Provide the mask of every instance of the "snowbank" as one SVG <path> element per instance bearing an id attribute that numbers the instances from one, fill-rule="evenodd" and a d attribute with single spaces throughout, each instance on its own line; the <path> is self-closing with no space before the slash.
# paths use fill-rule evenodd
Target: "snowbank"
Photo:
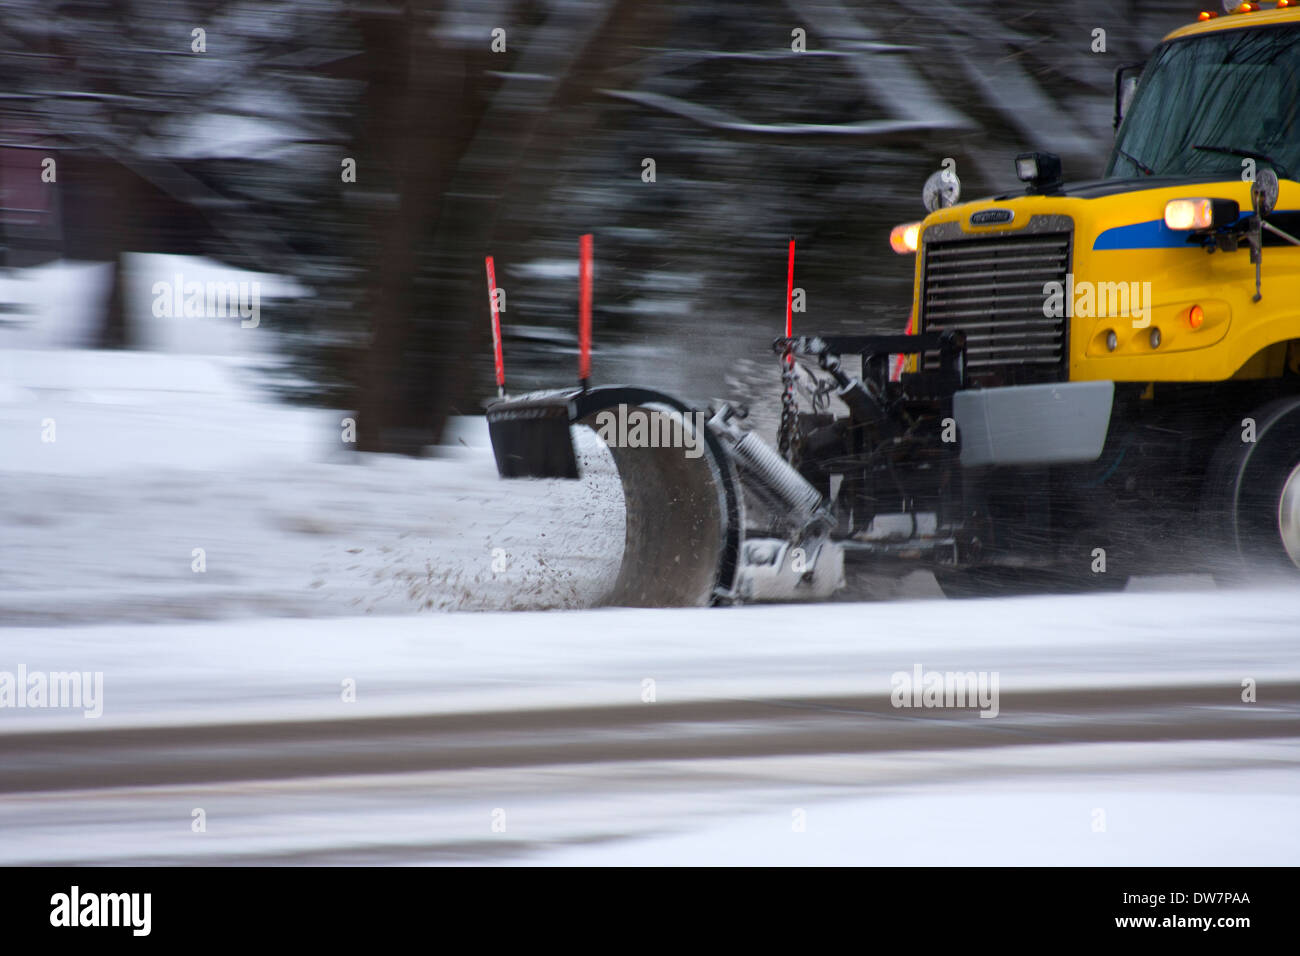
<path id="1" fill-rule="evenodd" d="M 250 276 L 184 257 L 135 256 L 129 296 L 149 351 L 95 351 L 69 347 L 88 337 L 97 295 L 106 294 L 106 266 L 57 265 L 10 275 L 0 292 L 19 309 L 0 332 L 0 624 L 132 621 L 260 615 L 312 615 L 588 606 L 600 598 L 616 574 L 623 544 L 622 495 L 611 457 L 588 430 L 580 434 L 585 479 L 581 482 L 499 481 L 482 419 L 457 421 L 448 445 L 421 459 L 358 454 L 345 443 L 345 413 L 283 406 L 258 391 L 251 369 L 271 337 L 232 321 L 157 319 L 149 311 L 148 282 L 178 271 L 194 281 L 246 279 Z"/>

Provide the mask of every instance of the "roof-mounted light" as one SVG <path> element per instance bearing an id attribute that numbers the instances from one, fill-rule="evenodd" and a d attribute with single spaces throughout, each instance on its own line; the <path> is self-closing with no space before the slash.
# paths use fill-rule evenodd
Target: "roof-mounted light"
<path id="1" fill-rule="evenodd" d="M 1045 152 L 1032 152 L 1019 154 L 1015 160 L 1016 172 L 1019 179 L 1028 184 L 1028 193 L 1045 193 L 1053 191 L 1062 184 L 1062 169 L 1060 157 L 1054 154 Z"/>

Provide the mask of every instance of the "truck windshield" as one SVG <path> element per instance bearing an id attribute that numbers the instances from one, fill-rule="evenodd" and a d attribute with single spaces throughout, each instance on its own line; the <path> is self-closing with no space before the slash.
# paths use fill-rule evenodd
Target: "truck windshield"
<path id="1" fill-rule="evenodd" d="M 1223 174 L 1226 178 L 1239 179 L 1252 157 L 1268 156 L 1277 161 L 1279 175 L 1296 175 L 1300 161 L 1300 24 L 1279 27 L 1235 29 L 1177 40 L 1158 49 L 1141 76 L 1136 97 L 1120 129 L 1106 173 L 1108 178 Z"/>

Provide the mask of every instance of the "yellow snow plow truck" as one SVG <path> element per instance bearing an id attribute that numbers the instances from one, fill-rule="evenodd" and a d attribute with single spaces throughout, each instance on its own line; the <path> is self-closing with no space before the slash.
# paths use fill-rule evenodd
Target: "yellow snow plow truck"
<path id="1" fill-rule="evenodd" d="M 1022 191 L 961 204 L 951 171 L 937 172 L 925 190 L 926 219 L 894 229 L 893 246 L 916 256 L 911 334 L 788 336 L 773 343 L 783 382 L 778 452 L 741 425 L 743 410 L 720 401 L 700 408 L 650 390 L 613 386 L 542 393 L 493 403 L 487 414 L 502 477 L 577 477 L 569 425 L 598 426 L 601 412 L 639 410 L 653 423 L 703 431 L 691 460 L 669 442 L 610 441 L 629 503 L 624 566 L 610 603 L 671 604 L 827 597 L 855 567 L 928 567 L 949 596 L 1052 590 L 1119 589 L 1133 574 L 1202 571 L 1229 578 L 1300 574 L 1300 137 L 1300 10 L 1281 0 L 1210 15 L 1167 36 L 1145 63 L 1116 71 L 1114 146 L 1103 179 L 1069 183 L 1051 152 L 1014 157 Z M 890 375 L 891 356 L 906 355 L 902 373 Z"/>

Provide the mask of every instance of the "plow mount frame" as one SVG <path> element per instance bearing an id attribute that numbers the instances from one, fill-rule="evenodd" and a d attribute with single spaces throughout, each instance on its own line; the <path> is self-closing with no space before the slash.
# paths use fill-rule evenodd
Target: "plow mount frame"
<path id="1" fill-rule="evenodd" d="M 906 540 L 865 540 L 865 527 L 838 527 L 831 498 L 754 433 L 737 427 L 744 414 L 726 403 L 691 404 L 654 389 L 619 384 L 536 392 L 489 402 L 486 414 L 498 471 L 502 478 L 580 479 L 581 471 L 570 429 L 578 424 L 597 430 L 601 413 L 632 411 L 681 420 L 701 452 L 694 460 L 677 447 L 606 443 L 618 469 L 626 506 L 625 546 L 617 581 L 602 603 L 623 606 L 689 606 L 757 600 L 794 600 L 828 596 L 842 581 L 845 552 L 876 559 L 915 558 L 929 536 Z M 841 421 L 859 435 L 876 434 L 880 446 L 854 451 L 836 466 L 837 474 L 871 467 L 881 448 L 905 434 L 910 441 L 947 453 L 937 440 L 908 434 L 898 405 L 905 402 L 950 414 L 952 395 L 965 384 L 965 341 L 961 333 L 949 331 L 914 335 L 833 335 L 778 338 L 772 345 L 775 352 L 812 360 L 833 377 L 850 415 Z M 888 363 L 892 355 L 937 352 L 939 368 L 904 374 L 902 383 L 888 381 Z M 746 524 L 746 495 L 776 514 L 783 529 L 753 534 Z M 958 559 L 952 527 L 928 539 L 944 557 L 939 564 Z M 770 569 L 797 551 L 821 566 L 774 575 Z M 840 355 L 861 355 L 861 377 L 851 376 L 840 361 Z M 861 480 L 854 475 L 848 492 L 857 495 Z"/>

